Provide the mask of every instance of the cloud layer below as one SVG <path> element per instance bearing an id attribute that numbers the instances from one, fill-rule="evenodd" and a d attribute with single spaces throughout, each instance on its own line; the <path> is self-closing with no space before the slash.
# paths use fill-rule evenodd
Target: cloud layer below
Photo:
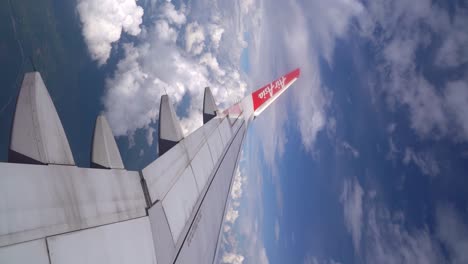
<path id="1" fill-rule="evenodd" d="M 242 35 L 242 28 L 230 28 L 229 21 L 219 20 L 219 14 L 206 14 L 201 18 L 183 5 L 177 9 L 171 2 L 162 3 L 156 11 L 155 19 L 152 25 L 144 26 L 144 31 L 138 44 L 129 43 L 123 44 L 124 58 L 118 62 L 116 71 L 106 82 L 107 92 L 104 98 L 106 114 L 116 136 L 125 135 L 132 135 L 138 128 L 146 128 L 158 118 L 160 96 L 167 92 L 173 104 L 178 107 L 183 129 L 186 134 L 194 130 L 202 124 L 201 112 L 204 88 L 209 86 L 220 107 L 226 107 L 243 97 L 247 88 L 246 82 L 240 70 L 240 50 L 237 54 L 220 48 L 229 38 L 224 38 L 223 31 L 234 30 L 238 34 Z M 243 43 L 241 39 L 237 45 L 242 47 Z"/>
<path id="2" fill-rule="evenodd" d="M 113 43 L 117 42 L 120 38 L 123 31 L 130 35 L 137 36 L 141 31 L 142 18 L 144 12 L 143 8 L 137 5 L 135 0 L 121 0 L 117 1 L 111 0 L 79 0 L 77 4 L 77 9 L 82 25 L 82 32 L 90 53 L 92 59 L 97 61 L 100 66 L 106 63 L 110 55 Z"/>

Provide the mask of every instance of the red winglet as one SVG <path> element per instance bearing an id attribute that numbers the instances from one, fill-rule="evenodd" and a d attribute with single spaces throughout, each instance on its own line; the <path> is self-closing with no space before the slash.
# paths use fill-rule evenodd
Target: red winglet
<path id="1" fill-rule="evenodd" d="M 298 68 L 294 70 L 274 81 L 266 85 L 252 93 L 253 107 L 255 111 L 264 105 L 267 106 L 268 104 L 267 102 L 281 93 L 289 87 L 300 75 L 300 69 Z"/>

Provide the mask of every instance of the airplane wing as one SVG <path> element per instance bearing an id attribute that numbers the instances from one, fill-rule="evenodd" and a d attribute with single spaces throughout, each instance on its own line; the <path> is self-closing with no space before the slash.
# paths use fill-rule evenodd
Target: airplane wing
<path id="1" fill-rule="evenodd" d="M 183 135 L 178 119 L 167 95 L 161 97 L 158 141 L 159 157 L 140 171 L 129 171 L 124 168 L 121 157 L 110 128 L 104 116 L 97 117 L 93 140 L 91 169 L 76 167 L 61 121 L 39 73 L 27 73 L 23 81 L 17 103 L 12 129 L 8 163 L 0 163 L 0 263 L 160 263 L 214 263 L 222 227 L 227 201 L 246 131 L 250 122 L 263 111 L 297 79 L 300 73 L 297 69 L 254 92 L 238 103 L 223 111 L 219 111 L 209 88 L 205 89 L 203 112 L 204 125 L 189 135 Z"/>

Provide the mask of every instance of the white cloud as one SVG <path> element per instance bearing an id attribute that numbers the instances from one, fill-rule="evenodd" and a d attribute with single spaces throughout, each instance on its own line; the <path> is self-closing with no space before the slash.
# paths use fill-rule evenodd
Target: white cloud
<path id="1" fill-rule="evenodd" d="M 224 30 L 223 28 L 216 24 L 209 24 L 207 28 L 208 28 L 209 35 L 212 42 L 214 48 L 217 49 L 218 49 L 221 41 L 222 35 L 223 37 Z"/>
<path id="2" fill-rule="evenodd" d="M 244 184 L 246 180 L 246 176 L 242 173 L 240 168 L 238 166 L 238 168 L 234 177 L 233 183 L 231 189 L 231 199 L 234 200 L 239 200 L 242 196 L 243 184 Z"/>
<path id="3" fill-rule="evenodd" d="M 111 44 L 119 40 L 122 32 L 135 36 L 141 33 L 140 27 L 144 10 L 136 4 L 136 0 L 122 0 L 118 1 L 110 0 L 79 0 L 77 4 L 77 9 L 82 25 L 82 32 L 92 58 L 97 61 L 100 65 L 105 64 L 109 57 L 112 48 Z"/>
<path id="4" fill-rule="evenodd" d="M 182 108 L 187 115 L 180 117 L 183 131 L 186 135 L 203 124 L 201 112 L 204 87 L 211 87 L 215 99 L 221 108 L 226 107 L 244 96 L 247 86 L 243 76 L 240 71 L 240 53 L 236 55 L 229 50 L 217 49 L 214 45 L 225 45 L 225 38 L 220 38 L 220 31 L 235 31 L 239 28 L 231 28 L 229 21 L 212 19 L 209 23 L 201 22 L 207 20 L 205 13 L 195 14 L 193 10 L 183 6 L 177 11 L 171 3 L 166 3 L 155 11 L 155 22 L 147 27 L 138 44 L 123 44 L 124 58 L 118 62 L 116 71 L 106 82 L 107 91 L 103 100 L 109 122 L 116 136 L 131 135 L 138 129 L 147 128 L 150 123 L 156 121 L 158 117 L 160 96 L 167 92 L 173 104 Z M 216 36 L 206 39 L 204 34 L 205 28 L 217 28 L 212 32 Z M 190 99 L 187 105 L 180 105 L 185 95 Z M 231 19 L 238 19 L 235 13 Z M 192 21 L 187 26 L 188 17 Z M 236 35 L 243 34 L 238 32 L 231 32 Z M 212 38 L 221 43 L 213 43 Z M 237 46 L 242 45 L 239 39 Z M 207 50 L 199 56 L 203 49 Z M 194 19 L 200 16 L 200 21 Z M 215 27 L 213 21 L 218 21 Z M 237 43 L 228 43 L 229 46 Z"/>
<path id="5" fill-rule="evenodd" d="M 211 53 L 204 53 L 200 58 L 200 62 L 202 65 L 206 65 L 215 75 L 219 76 L 223 76 L 226 74 L 224 70 L 221 69 L 217 60 Z"/>
<path id="6" fill-rule="evenodd" d="M 354 147 L 352 146 L 347 142 L 346 141 L 342 142 L 342 144 L 343 148 L 349 151 L 354 157 L 354 158 L 358 158 L 360 154 L 359 155 L 359 151 Z"/>
<path id="7" fill-rule="evenodd" d="M 440 170 L 438 164 L 436 160 L 430 152 L 422 152 L 416 153 L 410 148 L 406 148 L 405 153 L 405 157 L 404 155 L 403 162 L 404 164 L 408 164 L 412 162 L 420 169 L 423 174 L 433 177 L 437 176 L 440 172 Z"/>
<path id="8" fill-rule="evenodd" d="M 242 254 L 241 250 L 238 246 L 239 241 L 238 234 L 234 229 L 236 225 L 236 221 L 240 215 L 239 213 L 243 191 L 246 185 L 245 184 L 246 177 L 245 176 L 245 172 L 242 165 L 237 167 L 234 177 L 230 195 L 229 200 L 227 206 L 228 207 L 224 221 L 223 233 L 221 237 L 222 242 L 220 248 L 221 252 L 222 256 L 221 261 L 225 263 L 242 263 L 246 257 Z M 240 154 L 240 164 L 243 164 L 245 161 L 244 150 Z"/>
<path id="9" fill-rule="evenodd" d="M 347 229 L 351 234 L 353 240 L 353 244 L 357 253 L 360 249 L 363 221 L 363 190 L 357 179 L 353 178 L 352 180 L 346 180 L 344 183 L 343 190 L 340 197 L 340 201 L 343 205 L 344 215 L 345 224 Z"/>
<path id="10" fill-rule="evenodd" d="M 371 204 L 367 212 L 366 233 L 366 241 L 365 258 L 367 263 L 382 263 L 386 264 L 409 263 L 444 263 L 445 261 L 438 243 L 432 236 L 427 228 L 417 229 L 410 231 L 406 229 L 400 217 L 393 217 L 392 213 L 385 206 L 378 204 Z"/>
<path id="11" fill-rule="evenodd" d="M 413 227 L 409 228 L 406 222 L 406 217 L 404 212 L 399 210 L 392 211 L 383 201 L 376 199 L 375 195 L 364 196 L 362 203 L 365 207 L 363 212 L 362 223 L 362 237 L 361 248 L 356 253 L 360 262 L 367 263 L 381 263 L 386 264 L 409 263 L 425 263 L 429 264 L 434 263 L 466 263 L 468 260 L 468 225 L 464 222 L 462 214 L 451 205 L 447 204 L 441 204 L 437 205 L 434 215 L 435 228 L 429 228 L 426 223 L 419 227 Z M 327 263 L 309 254 L 304 261 L 305 264 L 318 263 Z"/>
<path id="12" fill-rule="evenodd" d="M 468 81 L 460 81 L 449 82 L 446 87 L 445 94 L 445 101 L 448 109 L 453 115 L 455 121 L 456 127 L 457 135 L 461 140 L 468 141 L 468 115 L 465 113 L 468 113 Z"/>
<path id="13" fill-rule="evenodd" d="M 149 127 L 147 131 L 146 138 L 148 146 L 149 146 L 153 145 L 153 134 L 156 130 L 152 127 Z"/>
<path id="14" fill-rule="evenodd" d="M 255 177 L 250 177 L 246 178 L 246 182 L 243 186 L 244 189 L 242 201 L 241 214 L 237 221 L 238 227 L 238 236 L 243 245 L 242 254 L 245 258 L 245 263 L 269 263 L 269 255 L 265 247 L 263 240 L 264 235 L 262 233 L 265 228 L 264 223 L 264 209 L 265 205 L 263 200 L 262 181 L 261 169 L 256 166 L 260 162 L 254 157 L 258 157 L 258 150 L 261 146 L 254 144 L 256 145 L 251 145 L 250 151 L 244 151 L 244 159 L 241 163 L 241 167 L 245 165 L 247 175 L 255 175 Z M 254 136 L 253 134 L 247 135 L 246 141 L 251 140 Z"/>
<path id="15" fill-rule="evenodd" d="M 377 69 L 377 73 L 374 77 L 375 87 L 371 87 L 386 96 L 390 108 L 396 110 L 404 107 L 409 111 L 410 127 L 422 138 L 438 139 L 444 137 L 457 141 L 468 141 L 468 134 L 465 129 L 468 125 L 468 120 L 459 114 L 466 109 L 466 103 L 458 103 L 455 98 L 462 102 L 468 88 L 466 79 L 433 81 L 432 77 L 428 76 L 417 54 L 427 54 L 429 50 L 433 50 L 436 56 L 427 56 L 428 62 L 423 62 L 434 71 L 459 69 L 462 65 L 468 61 L 468 53 L 465 48 L 468 43 L 468 34 L 463 25 L 468 24 L 467 9 L 459 6 L 454 7 L 453 14 L 428 0 L 416 1 L 409 1 L 399 0 L 395 1 L 380 0 L 370 2 L 359 18 L 361 33 L 383 52 L 377 54 L 375 58 L 377 65 L 371 65 Z M 458 86 L 456 93 L 461 99 L 453 96 L 451 86 Z"/>
<path id="16" fill-rule="evenodd" d="M 258 130 L 266 160 L 269 166 L 274 168 L 277 161 L 281 159 L 287 140 L 284 127 L 287 122 L 295 122 L 304 147 L 306 151 L 312 152 L 318 133 L 326 127 L 327 120 L 333 122 L 334 118 L 327 118 L 326 113 L 332 95 L 322 83 L 319 62 L 322 57 L 332 64 L 335 43 L 337 39 L 346 37 L 347 31 L 353 18 L 360 14 L 363 9 L 359 1 L 337 1 L 296 1 L 276 2 L 266 1 L 262 2 L 262 10 L 268 10 L 268 13 L 260 11 L 254 20 L 256 30 L 253 30 L 249 48 L 252 80 L 259 86 L 284 73 L 297 67 L 301 67 L 301 76 L 291 89 L 271 107 L 264 112 L 256 121 L 258 127 L 265 128 Z M 330 127 L 337 127 L 332 123 Z"/>
<path id="17" fill-rule="evenodd" d="M 185 37 L 185 47 L 186 51 L 193 54 L 194 55 L 199 55 L 203 50 L 205 45 L 204 41 L 205 41 L 204 29 L 196 22 L 191 22 L 193 23 L 188 24 L 186 28 Z"/>
<path id="18" fill-rule="evenodd" d="M 240 0 L 240 5 L 243 13 L 248 13 L 252 10 L 251 9 L 255 8 L 255 3 L 254 5 L 255 0 Z"/>
<path id="19" fill-rule="evenodd" d="M 180 26 L 186 23 L 185 7 L 186 6 L 182 5 L 179 10 L 176 10 L 174 5 L 169 2 L 165 2 L 167 3 L 162 3 L 162 5 L 160 8 L 160 16 L 165 19 L 168 23 L 173 24 L 177 26 Z"/>
<path id="20" fill-rule="evenodd" d="M 225 217 L 225 221 L 230 223 L 233 224 L 235 222 L 239 215 L 239 211 L 234 209 L 233 207 L 229 207 Z"/>
<path id="21" fill-rule="evenodd" d="M 460 213 L 457 212 L 453 206 L 449 205 L 439 205 L 436 210 L 437 230 L 437 234 L 446 247 L 449 252 L 450 262 L 455 264 L 462 263 L 468 263 L 468 227 L 466 223 L 463 219 Z"/>
<path id="22" fill-rule="evenodd" d="M 407 228 L 406 219 L 404 212 L 398 210 L 392 211 L 374 194 L 360 197 L 354 200 L 360 200 L 357 207 L 361 207 L 362 212 L 360 217 L 352 217 L 349 219 L 360 219 L 361 225 L 360 229 L 362 241 L 360 249 L 356 249 L 356 255 L 360 257 L 362 263 L 381 263 L 386 264 L 409 263 L 447 263 L 443 253 L 439 242 L 426 225 L 409 229 Z M 348 221 L 346 215 L 350 214 L 345 212 L 345 222 Z"/>
<path id="23" fill-rule="evenodd" d="M 434 213 L 434 221 L 435 225 L 433 229 L 427 224 L 417 227 L 410 225 L 406 222 L 406 216 L 404 212 L 399 210 L 391 210 L 382 200 L 378 200 L 375 195 L 367 195 L 362 203 L 365 205 L 363 215 L 362 237 L 361 248 L 356 254 L 363 259 L 359 262 L 370 263 L 395 264 L 400 263 L 466 263 L 468 260 L 468 226 L 463 219 L 462 212 L 455 209 L 455 207 L 449 204 L 438 204 Z"/>
<path id="24" fill-rule="evenodd" d="M 161 40 L 165 42 L 173 43 L 177 43 L 176 42 L 178 35 L 175 29 L 169 25 L 169 23 L 165 20 L 157 20 L 155 23 L 155 28 L 156 34 L 159 38 Z"/>
<path id="25" fill-rule="evenodd" d="M 227 253 L 223 255 L 222 261 L 223 263 L 236 264 L 242 264 L 244 260 L 244 256 L 232 253 Z"/>
<path id="26" fill-rule="evenodd" d="M 457 67 L 467 62 L 468 62 L 468 52 L 466 49 L 466 45 L 468 42 L 468 33 L 465 26 L 468 24 L 468 10 L 457 8 L 455 11 L 455 15 L 450 20 L 445 17 L 442 19 L 437 21 L 439 33 L 443 35 L 441 46 L 436 55 L 435 62 L 438 66 L 445 67 Z"/>

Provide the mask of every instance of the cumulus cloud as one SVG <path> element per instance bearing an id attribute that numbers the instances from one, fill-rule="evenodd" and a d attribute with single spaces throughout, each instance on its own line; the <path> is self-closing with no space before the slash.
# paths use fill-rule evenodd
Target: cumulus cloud
<path id="1" fill-rule="evenodd" d="M 252 177 L 249 182 L 246 173 L 247 154 L 242 150 L 239 166 L 234 177 L 225 221 L 223 225 L 224 232 L 221 238 L 220 254 L 219 261 L 223 263 L 251 263 L 268 264 L 269 260 L 262 238 L 260 225 L 263 217 L 261 194 L 257 191 L 259 187 Z M 242 261 L 240 262 L 229 262 L 231 261 Z M 242 242 L 243 246 L 239 246 Z"/>
<path id="2" fill-rule="evenodd" d="M 229 208 L 227 212 L 225 217 L 225 221 L 230 223 L 233 224 L 235 222 L 239 215 L 239 211 L 234 209 L 232 208 L 234 207 L 229 207 Z"/>
<path id="3" fill-rule="evenodd" d="M 197 22 L 193 22 L 189 24 L 188 24 L 186 28 L 185 37 L 185 47 L 186 51 L 195 55 L 199 55 L 202 52 L 205 45 L 204 40 L 205 42 L 205 37 L 204 30 Z"/>
<path id="4" fill-rule="evenodd" d="M 166 21 L 171 24 L 178 26 L 180 26 L 186 23 L 186 18 L 185 11 L 186 13 L 185 7 L 186 6 L 182 4 L 179 10 L 175 9 L 175 7 L 172 3 L 168 2 L 164 3 L 163 2 L 160 8 L 160 17 L 165 18 Z"/>
<path id="5" fill-rule="evenodd" d="M 239 216 L 239 209 L 245 183 L 246 178 L 245 175 L 244 167 L 239 165 L 235 173 L 228 203 L 228 207 L 223 225 L 223 230 L 221 247 L 223 252 L 221 261 L 225 263 L 242 263 L 244 260 L 244 255 L 240 253 L 240 248 L 238 248 L 238 239 L 236 231 L 233 229 Z M 244 152 L 242 150 L 240 163 L 243 164 L 245 160 Z M 241 261 L 239 262 L 232 262 L 234 261 Z"/>
<path id="6" fill-rule="evenodd" d="M 226 74 L 224 70 L 221 69 L 217 60 L 211 53 L 204 53 L 200 58 L 200 62 L 202 65 L 206 65 L 210 70 L 211 71 L 218 76 L 223 76 Z"/>
<path id="7" fill-rule="evenodd" d="M 245 78 L 240 71 L 240 54 L 234 55 L 228 50 L 218 50 L 215 46 L 224 44 L 224 40 L 219 32 L 223 30 L 230 30 L 226 21 L 211 20 L 205 23 L 205 19 L 194 20 L 198 15 L 188 11 L 183 5 L 178 9 L 168 2 L 163 4 L 156 11 L 154 23 L 145 28 L 145 33 L 137 44 L 123 44 L 124 57 L 117 63 L 116 71 L 106 81 L 107 90 L 104 98 L 105 112 L 116 136 L 131 135 L 138 129 L 147 128 L 150 123 L 156 121 L 158 117 L 160 96 L 167 92 L 173 104 L 183 110 L 184 115 L 180 116 L 183 132 L 187 134 L 199 127 L 202 123 L 202 117 L 201 112 L 204 88 L 210 86 L 220 108 L 226 107 L 243 97 L 247 89 Z M 210 32 L 215 35 L 205 38 L 205 31 Z M 183 98 L 189 98 L 182 106 Z M 219 21 L 213 30 L 214 21 Z M 214 39 L 221 42 L 217 43 L 210 40 Z"/>
<path id="8" fill-rule="evenodd" d="M 214 48 L 217 49 L 218 49 L 225 29 L 216 24 L 209 24 L 207 28 L 212 43 Z"/>
<path id="9" fill-rule="evenodd" d="M 343 190 L 340 197 L 340 201 L 343 205 L 344 215 L 345 224 L 347 229 L 351 234 L 353 240 L 353 244 L 356 251 L 359 252 L 361 240 L 362 233 L 363 217 L 363 197 L 364 193 L 362 188 L 357 179 L 353 178 L 352 180 L 346 180 L 344 183 Z"/>
<path id="10" fill-rule="evenodd" d="M 236 264 L 242 264 L 244 260 L 244 256 L 232 253 L 228 253 L 224 255 L 223 256 L 222 261 L 223 263 Z"/>
<path id="11" fill-rule="evenodd" d="M 141 30 L 140 26 L 142 22 L 142 17 L 145 10 L 136 4 L 136 0 L 119 0 L 121 1 L 107 0 L 98 1 L 92 0 L 79 0 L 77 4 L 77 9 L 82 25 L 82 33 L 89 50 L 92 59 L 97 61 L 99 65 L 105 64 L 109 58 L 112 47 L 111 44 L 118 41 L 120 39 L 122 32 L 135 36 L 140 34 Z"/>
<path id="12" fill-rule="evenodd" d="M 175 43 L 177 39 L 178 35 L 175 29 L 168 24 L 170 23 L 166 20 L 157 20 L 155 23 L 155 28 L 156 34 L 162 42 Z"/>
<path id="13" fill-rule="evenodd" d="M 147 131 L 146 138 L 148 146 L 149 146 L 153 145 L 153 134 L 156 130 L 152 127 L 149 127 Z"/>
<path id="14" fill-rule="evenodd" d="M 242 183 L 242 198 L 239 199 L 239 216 L 236 221 L 235 225 L 233 225 L 233 229 L 237 231 L 234 241 L 227 241 L 228 243 L 221 245 L 225 247 L 225 252 L 232 252 L 243 255 L 246 263 L 269 263 L 269 255 L 263 241 L 264 219 L 264 207 L 263 194 L 261 190 L 262 182 L 261 170 L 252 164 L 259 164 L 257 157 L 259 145 L 252 145 L 252 149 L 248 151 L 243 150 L 240 165 L 241 171 L 243 175 L 252 175 L 256 176 L 245 178 L 245 182 Z M 251 134 L 246 137 L 252 137 L 255 136 Z M 242 243 L 242 247 L 238 246 Z M 248 138 L 245 140 L 252 140 Z"/>
<path id="15" fill-rule="evenodd" d="M 234 200 L 239 200 L 242 196 L 243 188 L 243 184 L 244 184 L 246 180 L 246 176 L 242 174 L 240 169 L 238 168 L 235 176 L 233 182 L 231 189 L 231 199 Z"/>

